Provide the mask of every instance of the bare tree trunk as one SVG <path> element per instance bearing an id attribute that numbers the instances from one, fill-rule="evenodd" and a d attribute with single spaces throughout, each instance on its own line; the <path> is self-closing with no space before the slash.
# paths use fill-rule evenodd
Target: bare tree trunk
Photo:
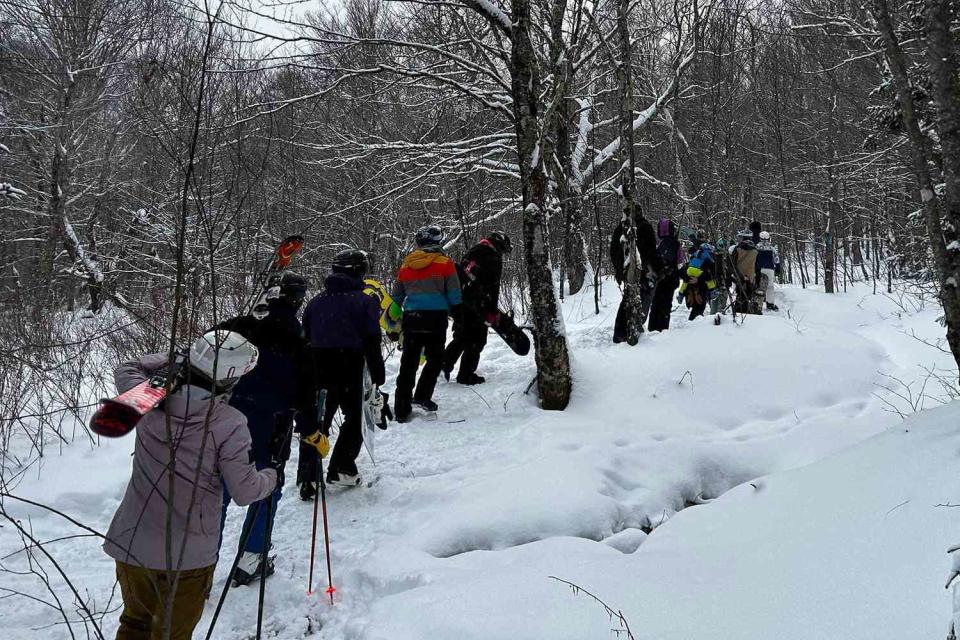
<path id="1" fill-rule="evenodd" d="M 633 114 L 634 99 L 631 60 L 632 51 L 629 29 L 629 0 L 620 0 L 618 7 L 617 24 L 620 43 L 620 59 L 615 61 L 617 79 L 620 90 L 620 107 L 619 112 L 621 143 L 621 152 L 625 157 L 621 184 L 623 203 L 624 242 L 625 276 L 622 305 L 626 315 L 626 339 L 629 345 L 636 345 L 643 330 L 643 306 L 639 282 L 641 276 L 637 252 L 637 235 L 636 218 L 640 211 L 635 202 L 636 186 Z"/>
<path id="2" fill-rule="evenodd" d="M 960 365 L 960 101 L 960 54 L 956 37 L 953 30 L 960 13 L 955 0 L 928 0 L 926 8 L 927 38 L 927 59 L 931 74 L 932 93 L 937 107 L 937 128 L 941 146 L 942 159 L 943 199 L 942 224 L 937 226 L 935 248 L 942 247 L 941 252 L 933 252 L 938 259 L 941 285 L 940 297 L 945 311 L 948 343 L 956 360 Z"/>
<path id="3" fill-rule="evenodd" d="M 550 262 L 546 210 L 548 180 L 544 168 L 544 159 L 551 149 L 542 148 L 539 133 L 538 111 L 540 87 L 536 55 L 530 36 L 531 13 L 529 0 L 512 0 L 511 61 L 513 103 L 522 191 L 523 215 L 523 232 L 527 273 L 535 334 L 535 354 L 537 365 L 540 406 L 545 409 L 562 410 L 567 406 L 572 389 L 572 380 L 567 342 L 558 300 L 553 285 L 553 276 Z"/>

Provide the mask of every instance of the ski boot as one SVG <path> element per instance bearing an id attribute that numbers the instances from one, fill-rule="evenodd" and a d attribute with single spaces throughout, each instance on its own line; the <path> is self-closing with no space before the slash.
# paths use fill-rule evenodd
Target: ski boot
<path id="1" fill-rule="evenodd" d="M 429 413 L 436 413 L 439 407 L 436 403 L 431 400 L 421 400 L 419 401 L 414 401 L 414 405 L 420 408 Z"/>
<path id="2" fill-rule="evenodd" d="M 261 577 L 261 553 L 245 552 L 244 551 L 234 573 L 232 586 L 235 588 L 248 585 Z M 267 556 L 266 575 L 268 577 L 274 573 L 274 558 Z"/>
<path id="3" fill-rule="evenodd" d="M 327 475 L 327 484 L 332 486 L 353 487 L 359 486 L 362 482 L 362 479 L 359 473 L 351 474 L 329 471 Z"/>
<path id="4" fill-rule="evenodd" d="M 301 500 L 309 502 L 314 500 L 317 490 L 314 482 L 308 482 L 300 483 L 299 492 Z"/>
<path id="5" fill-rule="evenodd" d="M 458 375 L 456 380 L 459 384 L 468 386 L 482 384 L 485 382 L 485 378 L 474 373 L 470 373 L 466 374 Z"/>

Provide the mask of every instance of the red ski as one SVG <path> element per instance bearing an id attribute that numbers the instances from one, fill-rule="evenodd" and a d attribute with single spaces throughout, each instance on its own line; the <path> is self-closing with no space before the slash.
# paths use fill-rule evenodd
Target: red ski
<path id="1" fill-rule="evenodd" d="M 132 431 L 143 416 L 158 406 L 166 396 L 167 379 L 166 375 L 157 375 L 143 382 L 117 397 L 100 400 L 100 406 L 91 418 L 89 424 L 91 430 L 98 435 L 113 438 L 123 436 Z M 273 288 L 280 288 L 275 277 L 290 265 L 293 259 L 302 249 L 304 242 L 303 236 L 293 235 L 286 238 L 279 244 L 267 267 L 259 276 L 257 282 L 262 288 L 262 292 L 255 301 L 250 310 L 256 317 L 264 317 L 267 302 L 274 293 Z M 179 374 L 179 370 L 174 370 L 172 375 L 176 378 Z M 174 388 L 178 385 L 174 379 Z"/>

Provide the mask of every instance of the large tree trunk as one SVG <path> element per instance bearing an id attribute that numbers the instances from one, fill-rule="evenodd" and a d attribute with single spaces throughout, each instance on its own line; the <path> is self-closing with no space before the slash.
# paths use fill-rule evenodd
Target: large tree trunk
<path id="1" fill-rule="evenodd" d="M 537 71 L 537 61 L 529 33 L 531 20 L 529 0 L 512 0 L 512 43 L 511 62 L 513 103 L 522 191 L 523 215 L 523 230 L 526 265 L 535 334 L 535 352 L 540 406 L 545 409 L 562 410 L 567 406 L 572 390 L 572 381 L 568 348 L 558 299 L 554 288 L 550 261 L 545 202 L 547 197 L 548 181 L 544 168 L 544 159 L 551 150 L 540 148 L 538 114 L 540 80 Z"/>
<path id="2" fill-rule="evenodd" d="M 906 56 L 895 32 L 887 0 L 873 0 L 871 8 L 883 41 L 884 52 L 891 74 L 904 126 L 912 146 L 914 169 L 917 177 L 927 231 L 941 283 L 941 300 L 945 314 L 948 343 L 956 362 L 960 365 L 960 297 L 957 290 L 960 285 L 960 265 L 952 244 L 949 253 L 945 241 L 940 206 L 930 168 L 932 158 L 929 139 L 922 133 L 913 102 L 913 88 L 907 70 Z M 934 91 L 939 117 L 938 130 L 943 148 L 944 179 L 953 190 L 949 196 L 944 197 L 949 222 L 956 224 L 960 221 L 960 211 L 949 209 L 958 203 L 957 164 L 960 160 L 960 145 L 957 141 L 956 126 L 960 125 L 956 112 L 956 58 L 953 54 L 949 22 L 939 25 L 935 22 L 950 12 L 949 1 L 932 0 L 928 10 L 929 50 Z M 955 225 L 949 232 L 954 237 L 958 229 Z M 944 143 L 944 136 L 951 140 Z"/>
<path id="3" fill-rule="evenodd" d="M 623 180 L 621 185 L 623 202 L 623 220 L 626 231 L 624 246 L 626 264 L 622 306 L 626 314 L 626 339 L 629 345 L 636 345 L 643 330 L 644 314 L 640 285 L 641 271 L 637 253 L 636 220 L 640 208 L 635 204 L 636 184 L 633 115 L 634 100 L 631 61 L 632 50 L 629 29 L 629 0 L 620 0 L 618 7 L 618 32 L 620 43 L 620 58 L 617 62 L 617 78 L 620 90 L 620 108 L 619 115 L 621 135 L 621 151 L 624 156 Z"/>
<path id="4" fill-rule="evenodd" d="M 954 0 L 928 0 L 926 10 L 927 34 L 927 59 L 931 74 L 932 93 L 937 107 L 937 128 L 941 146 L 944 188 L 942 217 L 943 223 L 937 230 L 940 243 L 944 247 L 940 256 L 941 298 L 947 321 L 947 340 L 955 359 L 960 365 L 960 54 L 953 29 L 960 17 L 960 10 Z"/>

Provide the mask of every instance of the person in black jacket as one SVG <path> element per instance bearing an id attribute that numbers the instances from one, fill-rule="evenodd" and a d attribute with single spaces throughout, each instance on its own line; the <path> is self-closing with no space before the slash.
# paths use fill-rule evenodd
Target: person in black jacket
<path id="1" fill-rule="evenodd" d="M 624 209 L 624 217 L 615 229 L 611 237 L 610 255 L 616 281 L 620 284 L 628 279 L 626 248 L 628 241 L 629 224 L 627 216 L 631 214 L 635 231 L 636 249 L 640 259 L 636 276 L 641 298 L 641 317 L 637 319 L 641 331 L 648 315 L 652 301 L 654 285 L 662 269 L 662 262 L 657 250 L 656 236 L 652 226 L 644 217 L 639 205 L 633 203 L 632 210 Z M 621 302 L 615 322 L 613 341 L 618 343 L 628 339 L 627 305 L 625 297 Z"/>
<path id="2" fill-rule="evenodd" d="M 268 300 L 268 314 L 262 320 L 250 315 L 240 316 L 220 323 L 216 328 L 237 332 L 256 346 L 260 354 L 257 367 L 239 379 L 228 403 L 246 416 L 252 442 L 251 455 L 258 470 L 271 466 L 272 440 L 274 432 L 281 432 L 295 420 L 298 432 L 309 435 L 317 430 L 315 402 L 316 387 L 308 348 L 296 315 L 305 298 L 308 286 L 303 277 L 287 272 L 279 280 L 278 296 Z M 268 510 L 251 505 L 248 509 L 243 530 L 251 529 L 234 576 L 235 584 L 246 584 L 259 576 L 259 565 L 265 543 Z M 278 486 L 273 495 L 273 507 L 270 511 L 271 521 L 276 513 L 276 505 L 282 494 L 282 487 Z M 224 517 L 231 498 L 225 486 L 223 500 Z M 268 560 L 266 575 L 273 574 L 272 560 Z M 225 518 L 221 517 L 221 531 Z"/>
<path id="3" fill-rule="evenodd" d="M 662 270 L 656 284 L 652 300 L 648 325 L 648 331 L 663 331 L 669 329 L 672 307 L 673 295 L 680 283 L 680 266 L 684 261 L 683 251 L 678 237 L 676 224 L 668 218 L 661 218 L 658 224 L 657 234 L 659 239 L 657 248 L 662 264 Z"/>
<path id="4" fill-rule="evenodd" d="M 486 380 L 476 373 L 482 351 L 486 344 L 488 335 L 488 326 L 499 311 L 498 307 L 504 255 L 512 251 L 510 238 L 503 232 L 495 231 L 468 251 L 458 265 L 458 274 L 460 279 L 463 302 L 463 313 L 453 321 L 453 338 L 445 349 L 443 372 L 447 380 L 459 359 L 460 363 L 456 382 L 466 385 L 482 384 Z"/>
<path id="5" fill-rule="evenodd" d="M 385 369 L 381 350 L 380 307 L 374 298 L 364 293 L 363 277 L 369 269 L 369 260 L 365 252 L 353 248 L 337 253 L 332 266 L 332 273 L 326 278 L 324 290 L 310 301 L 304 314 L 303 323 L 305 332 L 310 341 L 316 367 L 318 387 L 327 390 L 323 431 L 327 433 L 337 408 L 344 416 L 329 464 L 327 482 L 334 485 L 355 486 L 362 482 L 356 463 L 363 441 L 363 372 L 366 364 L 373 384 L 379 386 L 385 383 Z M 302 447 L 298 479 L 306 482 L 316 478 L 316 454 Z M 310 493 L 301 491 L 301 497 L 307 498 Z"/>

